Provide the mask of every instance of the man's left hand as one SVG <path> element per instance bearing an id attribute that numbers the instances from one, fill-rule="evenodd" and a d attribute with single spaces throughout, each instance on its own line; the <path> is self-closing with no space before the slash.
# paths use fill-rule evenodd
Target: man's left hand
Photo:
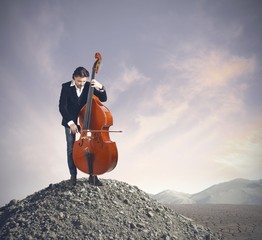
<path id="1" fill-rule="evenodd" d="M 103 87 L 103 85 L 96 80 L 94 79 L 92 79 L 90 83 L 91 83 L 91 86 L 96 88 L 97 90 L 101 90 Z"/>

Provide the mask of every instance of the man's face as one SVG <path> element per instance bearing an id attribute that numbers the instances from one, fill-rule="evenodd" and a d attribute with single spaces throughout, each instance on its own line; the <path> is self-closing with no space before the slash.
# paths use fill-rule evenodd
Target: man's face
<path id="1" fill-rule="evenodd" d="M 77 76 L 78 77 L 74 77 L 75 83 L 78 88 L 80 88 L 84 86 L 87 80 L 87 77 L 83 77 Z"/>

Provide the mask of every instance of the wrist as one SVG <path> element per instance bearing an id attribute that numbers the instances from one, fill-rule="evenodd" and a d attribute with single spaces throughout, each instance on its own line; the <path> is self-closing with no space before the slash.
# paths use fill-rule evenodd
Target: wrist
<path id="1" fill-rule="evenodd" d="M 67 123 L 69 127 L 73 124 L 75 124 L 73 120 L 72 120 Z"/>

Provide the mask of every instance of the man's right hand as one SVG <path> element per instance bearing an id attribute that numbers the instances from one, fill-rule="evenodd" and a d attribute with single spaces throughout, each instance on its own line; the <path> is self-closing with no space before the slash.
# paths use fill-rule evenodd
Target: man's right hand
<path id="1" fill-rule="evenodd" d="M 71 123 L 73 124 L 70 124 L 70 127 L 71 133 L 75 134 L 78 133 L 78 128 L 76 124 L 75 123 Z"/>

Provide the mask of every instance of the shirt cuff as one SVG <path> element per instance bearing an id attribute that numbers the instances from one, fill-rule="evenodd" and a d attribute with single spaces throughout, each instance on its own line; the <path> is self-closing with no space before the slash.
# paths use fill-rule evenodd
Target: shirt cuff
<path id="1" fill-rule="evenodd" d="M 70 125 L 74 124 L 74 121 L 72 120 L 67 123 L 70 128 Z"/>

